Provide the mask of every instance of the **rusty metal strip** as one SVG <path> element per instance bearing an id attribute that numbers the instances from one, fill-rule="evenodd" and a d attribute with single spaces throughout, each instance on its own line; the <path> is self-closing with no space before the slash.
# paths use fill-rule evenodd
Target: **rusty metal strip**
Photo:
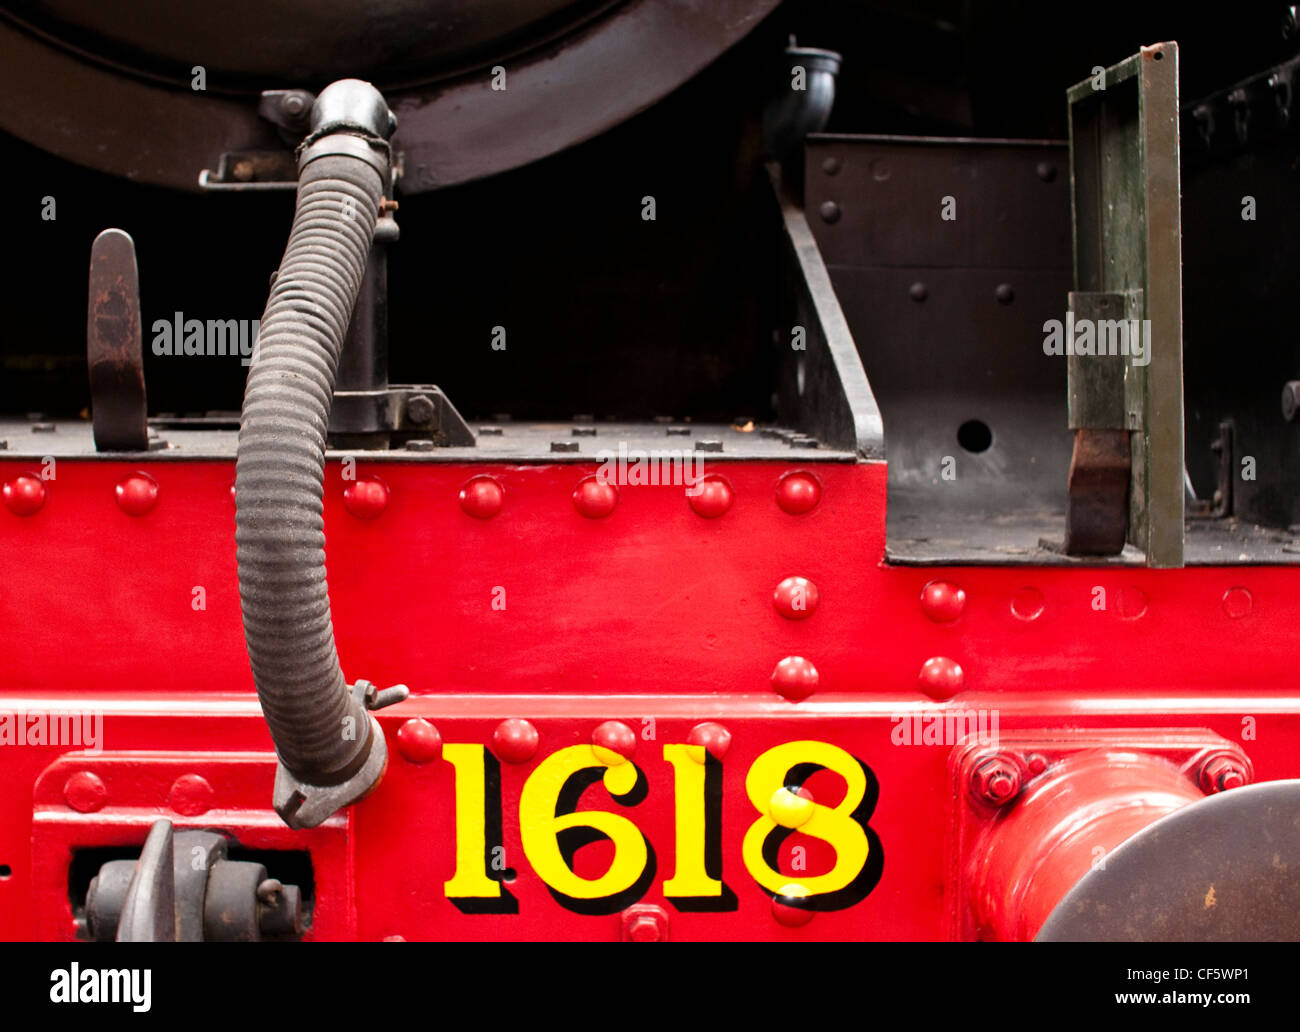
<path id="1" fill-rule="evenodd" d="M 92 246 L 89 279 L 87 349 L 94 437 L 97 451 L 148 451 L 148 436 L 137 262 L 132 238 L 120 229 L 106 229 L 98 235 Z"/>

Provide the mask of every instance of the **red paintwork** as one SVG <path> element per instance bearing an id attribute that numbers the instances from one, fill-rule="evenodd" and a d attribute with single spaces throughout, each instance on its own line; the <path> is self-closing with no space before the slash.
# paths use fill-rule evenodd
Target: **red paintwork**
<path id="1" fill-rule="evenodd" d="M 63 459 L 30 516 L 0 507 L 0 632 L 7 644 L 0 711 L 96 707 L 105 713 L 104 755 L 79 757 L 42 745 L 0 747 L 0 866 L 0 939 L 70 937 L 66 863 L 72 846 L 141 842 L 150 821 L 164 814 L 183 827 L 226 827 L 252 848 L 310 848 L 318 873 L 314 938 L 618 939 L 620 916 L 578 916 L 559 907 L 523 860 L 517 827 L 519 791 L 529 772 L 561 746 L 590 742 L 597 726 L 615 719 L 631 728 L 650 793 L 635 809 L 620 809 L 595 785 L 582 803 L 630 816 L 654 846 L 660 872 L 640 902 L 667 910 L 670 938 L 835 939 L 970 936 L 974 930 L 952 917 L 966 877 L 946 851 L 956 840 L 950 745 L 894 745 L 892 716 L 937 710 L 917 680 L 928 661 L 944 657 L 963 671 L 955 704 L 998 711 L 1002 735 L 1107 727 L 1139 741 L 1142 729 L 1207 729 L 1246 750 L 1258 780 L 1300 776 L 1300 694 L 1295 685 L 1292 630 L 1300 621 L 1300 572 L 1271 566 L 1179 569 L 891 567 L 884 562 L 885 465 L 817 464 L 818 504 L 799 515 L 779 505 L 781 477 L 801 469 L 782 463 L 723 463 L 729 509 L 704 519 L 681 487 L 619 487 L 616 508 L 600 519 L 584 518 L 573 493 L 594 464 L 507 466 L 359 462 L 357 477 L 381 476 L 389 497 L 373 519 L 350 516 L 337 463 L 327 473 L 328 572 L 339 653 L 347 678 L 411 686 L 413 698 L 378 715 L 391 743 L 389 772 L 372 797 L 316 831 L 290 832 L 269 809 L 273 761 L 244 652 L 236 577 L 231 462 L 81 462 Z M 880 784 L 871 821 L 885 859 L 880 882 L 861 904 L 794 926 L 781 923 L 741 863 L 741 838 L 757 815 L 744 794 L 745 771 L 765 748 L 800 738 L 832 742 L 865 761 Z M 411 718 L 425 718 L 445 743 L 491 743 L 502 720 L 529 720 L 541 743 L 531 760 L 502 764 L 503 833 L 518 915 L 461 914 L 441 893 L 454 868 L 452 766 L 442 759 L 412 763 L 398 748 L 398 730 Z M 662 744 L 692 741 L 716 746 L 723 738 L 723 878 L 739 900 L 733 913 L 681 913 L 663 899 L 662 880 L 673 873 L 674 781 Z M 770 684 L 778 662 L 802 656 L 818 670 L 817 691 L 799 703 L 781 697 Z M 816 584 L 819 604 L 801 620 L 782 618 L 773 590 L 790 577 Z M 159 485 L 154 508 L 131 517 L 114 502 L 117 483 L 140 471 Z M 189 817 L 169 808 L 177 779 L 194 775 L 212 786 L 212 809 Z M 922 606 L 922 589 L 938 579 L 965 593 L 957 618 L 939 623 Z M 62 789 L 81 771 L 103 780 L 103 806 L 85 814 L 69 806 Z M 821 773 L 807 782 L 818 801 L 832 806 L 843 782 Z M 0 483 L 41 474 L 37 464 L 0 460 Z M 578 858 L 599 873 L 601 845 Z M 1105 588 L 1106 610 L 1094 610 L 1095 587 Z M 824 847 L 808 839 L 810 864 Z"/>

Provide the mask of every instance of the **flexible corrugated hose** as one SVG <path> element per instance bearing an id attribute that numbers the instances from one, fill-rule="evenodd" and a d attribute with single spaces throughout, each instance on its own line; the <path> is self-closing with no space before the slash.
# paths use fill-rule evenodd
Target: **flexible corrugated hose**
<path id="1" fill-rule="evenodd" d="M 259 699 L 279 756 L 275 805 L 291 826 L 313 826 L 371 789 L 384 770 L 374 751 L 386 758 L 383 737 L 361 699 L 347 686 L 336 652 L 326 579 L 323 492 L 326 434 L 340 353 L 364 273 L 389 169 L 386 137 L 392 120 L 377 90 L 352 79 L 324 90 L 315 107 L 323 114 L 302 150 L 296 208 L 290 237 L 262 319 L 258 344 L 248 376 L 239 432 L 236 471 L 237 563 L 245 636 Z M 323 118 L 339 113 L 339 87 L 352 91 L 352 112 L 322 125 Z M 382 110 L 384 125 L 375 125 L 374 110 Z"/>

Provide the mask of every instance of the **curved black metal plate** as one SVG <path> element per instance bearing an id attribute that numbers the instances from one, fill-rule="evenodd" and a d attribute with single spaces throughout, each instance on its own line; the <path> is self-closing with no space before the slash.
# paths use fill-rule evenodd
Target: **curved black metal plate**
<path id="1" fill-rule="evenodd" d="M 1036 937 L 1036 941 L 1300 941 L 1300 780 L 1266 782 L 1232 790 L 1187 805 L 1131 837 L 1105 858 L 1105 868 L 1088 872 L 1058 904 Z"/>
<path id="2" fill-rule="evenodd" d="M 547 38 L 527 52 L 518 39 L 499 41 L 499 59 L 484 53 L 480 71 L 451 82 L 385 90 L 399 123 L 393 147 L 405 158 L 400 190 L 412 194 L 465 182 L 527 164 L 608 130 L 653 104 L 696 74 L 760 23 L 780 0 L 629 0 L 602 11 L 561 39 Z M 206 90 L 123 71 L 41 35 L 9 15 L 0 20 L 0 128 L 71 161 L 140 182 L 198 191 L 200 171 L 217 168 L 226 152 L 285 149 L 273 126 L 258 115 L 256 93 L 241 98 L 211 82 Z M 325 82 L 292 80 L 261 83 L 263 87 L 324 86 Z M 494 89 L 490 69 L 499 61 L 507 71 L 503 89 Z M 285 68 L 281 74 L 310 80 L 311 70 Z M 41 103 L 32 102 L 32 83 L 41 83 Z M 367 66 L 365 54 L 358 51 L 355 67 Z"/>

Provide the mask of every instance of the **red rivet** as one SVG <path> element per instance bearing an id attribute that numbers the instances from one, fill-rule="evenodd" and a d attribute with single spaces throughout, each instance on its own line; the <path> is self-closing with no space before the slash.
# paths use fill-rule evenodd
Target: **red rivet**
<path id="1" fill-rule="evenodd" d="M 814 918 L 814 913 L 806 904 L 807 893 L 800 886 L 788 885 L 772 899 L 772 913 L 777 922 L 787 927 L 800 927 L 808 924 Z"/>
<path id="2" fill-rule="evenodd" d="M 930 697 L 941 700 L 950 698 L 962 690 L 964 683 L 964 672 L 958 663 L 949 658 L 940 656 L 928 659 L 922 666 L 919 676 L 920 689 Z"/>
<path id="3" fill-rule="evenodd" d="M 1027 768 L 1030 774 L 1035 776 L 1043 773 L 1048 768 L 1048 762 L 1046 757 L 1041 754 L 1031 754 L 1026 758 Z"/>
<path id="4" fill-rule="evenodd" d="M 714 475 L 705 477 L 692 486 L 687 488 L 687 494 L 690 506 L 699 515 L 706 518 L 717 518 L 726 513 L 732 506 L 734 499 L 732 488 L 723 478 Z"/>
<path id="5" fill-rule="evenodd" d="M 1253 607 L 1253 600 L 1251 594 L 1247 589 L 1240 587 L 1235 587 L 1227 590 L 1222 599 L 1222 607 L 1227 616 L 1234 619 L 1239 619 L 1249 614 Z"/>
<path id="6" fill-rule="evenodd" d="M 1136 620 L 1145 615 L 1148 609 L 1148 598 L 1140 588 L 1129 586 L 1121 589 L 1119 594 L 1117 606 L 1119 617 L 1125 620 Z"/>
<path id="7" fill-rule="evenodd" d="M 774 689 L 785 698 L 795 701 L 807 698 L 817 689 L 819 681 L 819 673 L 811 661 L 799 656 L 791 656 L 783 659 L 776 666 L 771 677 L 771 683 Z"/>
<path id="8" fill-rule="evenodd" d="M 134 473 L 120 480 L 115 487 L 115 498 L 119 507 L 130 516 L 141 516 L 151 510 L 156 503 L 158 495 L 158 485 L 151 477 L 142 473 Z"/>
<path id="9" fill-rule="evenodd" d="M 81 771 L 70 776 L 65 783 L 62 794 L 71 808 L 83 813 L 96 812 L 106 804 L 108 796 L 106 785 L 99 776 L 91 772 Z"/>
<path id="10" fill-rule="evenodd" d="M 6 507 L 17 516 L 28 516 L 34 514 L 43 506 L 46 498 L 46 492 L 43 481 L 38 477 L 30 475 L 21 475 L 5 483 L 3 489 L 3 496 Z"/>
<path id="11" fill-rule="evenodd" d="M 434 725 L 421 718 L 412 718 L 405 721 L 396 734 L 398 750 L 405 759 L 412 763 L 421 764 L 435 761 L 441 757 L 443 744 L 441 736 Z"/>
<path id="12" fill-rule="evenodd" d="M 779 583 L 774 592 L 774 604 L 778 612 L 787 619 L 798 620 L 805 619 L 813 614 L 819 602 L 819 592 L 815 584 L 803 577 L 787 577 Z"/>
<path id="13" fill-rule="evenodd" d="M 944 623 L 955 621 L 963 612 L 966 599 L 964 590 L 948 581 L 934 580 L 925 585 L 921 594 L 921 604 L 924 612 L 932 621 Z"/>
<path id="14" fill-rule="evenodd" d="M 722 725 L 715 722 L 703 722 L 692 728 L 688 735 L 688 744 L 703 747 L 709 755 L 720 761 L 724 759 L 731 745 L 731 733 Z"/>
<path id="15" fill-rule="evenodd" d="M 520 763 L 527 762 L 536 754 L 539 744 L 539 733 L 533 724 L 526 719 L 512 718 L 503 721 L 495 728 L 492 738 L 494 752 L 501 759 L 510 763 Z"/>
<path id="16" fill-rule="evenodd" d="M 187 816 L 198 816 L 208 811 L 211 807 L 214 796 L 213 788 L 205 778 L 196 774 L 187 774 L 179 777 L 174 781 L 169 792 L 168 805 L 176 813 Z"/>
<path id="17" fill-rule="evenodd" d="M 813 475 L 803 472 L 796 472 L 785 475 L 778 483 L 776 491 L 777 503 L 782 510 L 791 515 L 801 515 L 810 511 L 818 505 L 822 489 L 818 481 Z"/>
<path id="18" fill-rule="evenodd" d="M 237 505 L 237 493 L 235 484 L 231 483 L 229 490 L 229 495 L 232 505 Z"/>
<path id="19" fill-rule="evenodd" d="M 1012 614 L 1018 619 L 1028 622 L 1037 619 L 1043 612 L 1045 608 L 1044 596 L 1040 590 L 1032 586 L 1027 586 L 1017 589 L 1012 598 L 1010 605 Z"/>
<path id="20" fill-rule="evenodd" d="M 592 734 L 592 743 L 594 747 L 604 749 L 625 759 L 631 758 L 635 750 L 637 740 L 636 735 L 628 725 L 618 721 L 606 721 L 598 726 Z"/>
<path id="21" fill-rule="evenodd" d="M 364 476 L 348 484 L 343 491 L 344 505 L 348 512 L 358 519 L 372 520 L 381 515 L 386 508 L 389 500 L 389 489 L 381 479 L 375 476 Z"/>
<path id="22" fill-rule="evenodd" d="M 577 486 L 573 495 L 573 502 L 578 512 L 587 519 L 596 519 L 603 518 L 612 512 L 618 502 L 618 492 L 615 486 L 594 475 L 584 478 Z"/>
<path id="23" fill-rule="evenodd" d="M 479 476 L 473 478 L 462 487 L 459 497 L 461 506 L 464 512 L 476 519 L 485 520 L 492 518 L 502 510 L 504 499 L 504 491 L 502 485 L 496 480 L 487 476 Z"/>

